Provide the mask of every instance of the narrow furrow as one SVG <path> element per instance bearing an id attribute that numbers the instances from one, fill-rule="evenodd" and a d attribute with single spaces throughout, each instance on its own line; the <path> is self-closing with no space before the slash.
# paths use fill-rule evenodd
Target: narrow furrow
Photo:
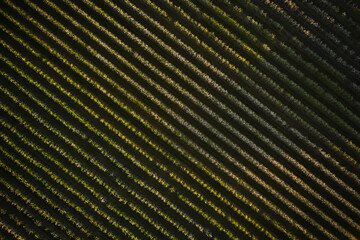
<path id="1" fill-rule="evenodd" d="M 306 106 L 300 101 L 282 88 L 274 81 L 268 76 L 262 73 L 257 67 L 253 66 L 250 62 L 240 55 L 218 38 L 216 36 L 213 32 L 209 32 L 200 24 L 183 11 L 181 7 L 174 5 L 170 1 L 166 1 L 166 4 L 171 8 L 173 12 L 178 14 L 185 20 L 181 20 L 189 23 L 185 24 L 195 29 L 196 33 L 201 33 L 206 34 L 209 38 L 214 39 L 214 44 L 224 49 L 224 53 L 226 53 L 229 58 L 235 58 L 238 63 L 242 63 L 249 69 L 260 77 L 264 79 L 264 83 L 268 85 L 271 90 L 276 92 L 278 95 L 284 99 L 285 95 L 287 98 L 287 102 L 297 109 L 303 111 L 308 118 L 312 117 L 311 123 L 315 120 L 327 130 L 327 133 L 331 133 L 344 143 L 348 144 L 347 143 L 346 138 L 341 134 L 333 126 L 329 126 L 329 125 L 323 118 L 324 116 L 319 115 L 313 112 L 310 108 Z M 244 51 L 251 55 L 255 55 L 255 52 L 251 49 L 247 47 L 243 46 Z M 355 133 L 355 139 L 358 139 L 358 135 L 356 131 L 352 131 L 348 128 L 349 132 Z M 353 148 L 354 154 L 357 154 L 358 148 Z M 261 56 L 256 55 L 255 58 L 260 61 Z M 180 28 L 186 29 L 183 24 Z M 194 9 L 194 7 L 189 7 L 189 9 Z M 279 75 L 279 79 L 284 78 Z M 278 74 L 274 72 L 275 76 Z M 350 149 L 353 147 L 349 145 Z M 296 84 L 292 82 L 292 85 Z"/>
<path id="2" fill-rule="evenodd" d="M 318 131 L 314 129 L 313 129 L 311 130 Z"/>
<path id="3" fill-rule="evenodd" d="M 70 20 L 73 22 L 74 22 L 74 20 Z"/>
<path id="4" fill-rule="evenodd" d="M 269 48 L 270 44 L 268 45 L 264 45 L 260 44 L 259 40 L 249 31 L 245 29 L 240 25 L 233 19 L 226 15 L 226 13 L 221 10 L 213 5 L 208 3 L 201 0 L 199 5 L 204 6 L 211 8 L 212 12 L 209 13 L 202 8 L 202 11 L 209 14 L 205 18 L 211 21 L 209 24 L 219 25 L 218 24 L 230 24 L 234 25 L 235 29 L 233 28 L 230 29 L 223 25 L 223 29 L 226 31 L 229 30 L 229 32 L 234 29 L 238 32 L 243 32 L 242 36 L 246 36 L 248 40 L 244 42 L 255 49 L 259 54 L 265 57 L 270 61 L 272 61 L 275 66 L 279 67 L 283 71 L 292 72 L 292 75 L 288 76 L 294 81 L 296 76 L 299 79 L 298 84 L 306 83 L 307 85 L 303 86 L 308 90 L 311 90 L 310 94 L 315 97 L 320 97 L 327 102 L 327 107 L 331 107 L 330 111 L 344 111 L 337 114 L 345 114 L 348 116 L 347 121 L 357 121 L 359 124 L 359 119 L 350 111 L 342 104 L 330 94 L 329 94 L 323 89 L 315 82 L 311 79 L 307 77 L 303 73 L 305 72 L 300 72 L 298 68 L 301 64 L 297 62 L 293 65 L 273 51 Z M 225 23 L 219 22 L 215 18 L 208 16 L 212 14 L 217 17 L 220 21 L 225 20 Z M 231 33 L 232 38 L 237 38 L 237 34 Z M 338 87 L 335 92 L 339 92 Z M 278 61 L 277 65 L 275 61 Z"/>
<path id="5" fill-rule="evenodd" d="M 309 48 L 308 44 L 302 42 L 294 35 L 291 39 L 289 36 L 291 33 L 286 32 L 289 31 L 283 27 L 278 21 L 268 15 L 256 5 L 254 3 L 246 2 L 249 4 L 243 4 L 240 2 L 234 2 L 231 0 L 231 7 L 236 10 L 236 16 L 243 16 L 240 18 L 246 21 L 253 26 L 254 21 L 258 26 L 267 27 L 267 31 L 269 31 L 274 34 L 272 38 L 269 38 L 275 40 L 276 44 L 283 46 L 288 45 L 287 50 L 290 47 L 294 49 L 297 53 L 302 55 L 306 59 L 313 65 L 318 66 L 319 69 L 329 73 L 329 74 L 339 85 L 343 87 L 350 93 L 355 97 L 358 95 L 355 94 L 360 92 L 360 88 L 349 79 L 345 76 L 349 72 L 344 71 L 334 68 L 331 64 L 332 59 L 327 59 L 320 55 L 315 51 Z M 249 12 L 251 16 L 243 14 L 245 12 Z M 350 103 L 353 105 L 354 103 Z"/>
<path id="6" fill-rule="evenodd" d="M 59 135 L 59 132 L 53 129 L 50 125 L 45 122 L 43 122 L 50 130 L 55 131 L 55 134 Z M 92 189 L 85 181 L 81 181 L 81 184 L 85 185 L 88 189 Z M 70 160 L 72 161 L 74 165 L 78 165 L 78 163 L 79 161 L 75 159 Z M 67 153 L 60 149 L 61 154 L 70 157 L 70 155 L 66 154 Z M 89 175 L 94 177 L 92 172 L 88 170 L 87 171 L 87 172 Z M 94 194 L 97 192 L 93 192 L 96 190 L 89 190 Z M 105 197 L 101 197 L 101 195 L 96 197 L 102 199 Z M 104 169 L 101 165 L 97 167 Z M 120 200 L 123 202 L 126 201 L 121 198 Z M 72 176 L 76 179 L 80 177 Z M 109 187 L 105 187 L 109 192 Z M 96 179 L 101 182 L 102 182 L 101 179 Z M 94 162 L 94 160 L 92 161 L 89 159 L 93 164 Z M 77 193 L 78 196 L 80 194 L 81 197 L 81 193 Z M 119 198 L 118 195 L 113 196 Z M 54 144 L 51 144 L 52 147 L 54 147 Z M 67 171 L 69 175 L 71 172 Z M 82 199 L 87 199 L 84 197 L 82 197 Z M 50 144 L 49 140 L 45 141 L 48 142 Z M 65 140 L 72 141 L 68 139 L 67 139 Z M 67 169 L 63 167 L 61 167 L 64 169 Z M 39 121 L 39 116 L 37 116 L 38 118 Z M 73 142 L 73 146 L 75 146 L 74 144 Z M 58 163 L 56 164 L 60 164 L 62 163 Z M 113 189 L 111 193 L 114 191 Z M 87 203 L 90 204 L 91 206 L 91 203 Z M 45 120 L 40 121 L 41 122 Z M 40 150 L 41 149 L 37 150 L 40 151 Z M 56 150 L 59 151 L 59 149 Z M 136 195 L 135 192 L 134 195 Z M 81 170 L 84 171 L 86 170 Z M 31 113 L 33 113 L 32 111 Z M 59 179 L 61 179 L 60 177 Z M 96 209 L 95 207 L 94 209 Z M 107 216 L 106 218 L 108 218 Z M 112 224 L 114 224 L 113 222 Z M 33 146 L 34 148 L 34 145 Z"/>
<path id="7" fill-rule="evenodd" d="M 48 127 L 50 127 L 49 125 Z M 178 178 L 177 180 L 179 180 Z M 163 168 L 164 168 L 164 167 L 163 166 Z"/>
<path id="8" fill-rule="evenodd" d="M 5 211 L 10 211 L 13 216 L 18 219 L 30 235 L 33 235 L 33 238 L 40 239 L 44 239 L 48 238 L 52 236 L 57 239 L 59 239 L 61 235 L 57 235 L 47 226 L 42 225 L 38 219 L 27 209 L 26 204 L 20 204 L 16 201 L 13 195 L 10 199 L 9 193 L 6 194 L 3 192 L 0 193 L 1 205 L 7 210 Z M 5 154 L 1 157 L 5 158 Z"/>
<path id="9" fill-rule="evenodd" d="M 69 128 L 75 132 L 82 135 L 83 138 L 84 136 L 84 135 L 78 131 L 75 127 L 68 123 L 68 124 L 59 116 L 55 114 L 42 102 L 32 95 L 20 86 L 12 79 L 9 80 L 14 83 L 19 88 L 23 91 L 23 93 L 27 95 L 32 99 L 38 103 L 40 105 L 48 112 L 58 120 L 65 124 Z M 128 216 L 124 213 L 117 211 L 116 214 L 123 217 L 133 225 L 135 225 L 139 228 L 142 233 L 147 234 L 145 230 L 137 223 L 132 218 Z M 125 167 L 118 163 L 118 167 L 124 171 L 128 170 Z M 99 168 L 104 169 L 105 173 L 107 171 L 104 167 L 98 164 L 97 164 Z M 110 155 L 100 148 L 98 147 L 99 151 L 101 149 L 102 153 L 107 155 Z M 130 176 L 133 180 L 134 178 L 135 177 L 131 175 Z M 153 236 L 149 235 L 150 239 L 151 238 Z M 90 139 L 90 143 L 94 145 L 91 141 Z M 6 77 L 9 79 L 8 75 Z M 100 200 L 102 202 L 105 200 Z M 101 199 L 105 198 L 101 197 Z"/>
<path id="10" fill-rule="evenodd" d="M 18 1 L 2 0 L 0 11 L 0 229 L 0 239 L 155 239 L 234 239 L 357 239 L 360 234 L 360 131 L 360 100 L 359 67 L 360 7 L 355 1 L 311 0 L 200 0 L 80 1 L 26 0 Z"/>
<path id="11" fill-rule="evenodd" d="M 337 68 L 343 68 L 350 76 L 354 77 L 358 77 L 360 73 L 358 69 L 354 68 L 354 66 L 350 63 L 339 56 L 339 53 L 333 52 L 337 50 L 330 49 L 328 45 L 318 38 L 318 36 L 302 25 L 303 22 L 296 21 L 291 15 L 280 6 L 281 2 L 276 3 L 270 1 L 266 2 L 260 1 L 262 2 L 256 1 L 254 3 L 261 7 L 265 8 L 270 11 L 272 11 L 272 18 L 276 14 L 278 18 L 285 18 L 285 21 L 292 24 L 293 29 L 287 28 L 295 32 L 296 32 L 298 37 L 300 37 L 311 44 L 308 45 L 311 46 L 314 51 L 320 52 L 328 58 L 332 58 L 334 63 L 333 66 Z"/>
<path id="12" fill-rule="evenodd" d="M 0 220 L 1 222 L 6 224 L 15 231 L 17 232 L 25 238 L 23 239 L 39 239 L 37 234 L 32 234 L 34 233 L 32 229 L 29 229 L 27 223 L 26 223 L 17 217 L 18 216 L 18 212 L 12 212 L 3 201 L 0 201 L 1 203 L 2 208 L 0 210 Z M 44 235 L 41 235 L 41 229 L 38 234 L 44 237 Z"/>

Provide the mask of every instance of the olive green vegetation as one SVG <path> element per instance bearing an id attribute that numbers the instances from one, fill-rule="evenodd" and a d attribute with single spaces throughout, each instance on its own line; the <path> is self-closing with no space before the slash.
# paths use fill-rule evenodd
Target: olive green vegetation
<path id="1" fill-rule="evenodd" d="M 1 45 L 0 94 L 0 239 L 7 239 L 234 239 L 360 239 L 360 133 L 360 44 L 360 7 L 355 1 L 311 0 L 274 1 L 264 0 L 199 0 L 77 1 L 27 0 L 15 1 L 3 0 L 0 10 Z"/>

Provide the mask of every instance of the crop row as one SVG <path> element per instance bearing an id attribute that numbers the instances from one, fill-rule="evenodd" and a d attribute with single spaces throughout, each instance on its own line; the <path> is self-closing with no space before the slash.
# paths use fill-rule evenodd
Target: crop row
<path id="1" fill-rule="evenodd" d="M 142 6 L 128 1 L 95 3 L 85 0 L 76 3 L 66 0 L 61 5 L 48 0 L 35 3 L 25 0 L 24 7 L 6 0 L 6 10 L 0 10 L 4 22 L 0 27 L 4 37 L 1 41 L 1 58 L 6 70 L 2 71 L 1 94 L 2 128 L 1 137 L 6 145 L 1 151 L 6 161 L 1 162 L 1 170 L 20 184 L 16 186 L 3 177 L 1 183 L 7 193 L 0 193 L 4 200 L 30 219 L 36 219 L 32 225 L 4 211 L 4 229 L 13 229 L 15 225 L 24 226 L 18 237 L 29 235 L 40 239 L 33 229 L 40 226 L 43 219 L 50 219 L 42 235 L 50 234 L 56 238 L 85 236 L 99 238 L 197 239 L 203 237 L 236 239 L 242 236 L 255 239 L 267 237 L 271 239 L 300 236 L 313 239 L 323 237 L 334 239 L 353 238 L 360 232 L 360 226 L 357 222 L 360 212 L 356 204 L 360 200 L 358 171 L 359 133 L 355 130 L 360 124 L 355 92 L 341 85 L 333 74 L 341 75 L 345 83 L 356 73 L 356 66 L 340 58 L 328 63 L 329 56 L 337 56 L 344 51 L 353 59 L 355 45 L 341 36 L 351 34 L 347 28 L 335 23 L 328 27 L 324 16 L 320 26 L 298 8 L 309 4 L 304 0 L 277 4 L 255 2 L 262 8 L 272 7 L 272 12 L 280 12 L 302 31 L 307 31 L 304 26 L 328 36 L 329 40 L 321 43 L 322 36 L 316 33 L 310 36 L 311 41 L 321 45 L 327 55 L 319 60 L 321 64 L 310 66 L 307 56 L 318 56 L 319 52 L 310 48 L 303 50 L 295 46 L 298 40 L 293 38 L 289 46 L 278 40 L 277 31 L 272 28 L 278 19 L 271 14 L 271 24 L 248 22 L 241 26 L 239 19 L 248 18 L 239 7 L 231 9 L 232 1 L 213 3 L 206 1 L 141 1 Z M 264 15 L 255 4 L 235 4 L 250 9 L 262 22 Z M 343 41 L 348 45 L 338 50 L 336 45 Z M 16 196 L 17 201 L 10 203 L 8 194 Z M 334 62 L 344 67 L 334 68 Z M 310 11 L 319 11 L 313 5 Z M 265 31 L 262 26 L 272 26 Z M 342 75 L 350 69 L 353 73 Z M 13 26 L 20 30 L 13 33 Z"/>

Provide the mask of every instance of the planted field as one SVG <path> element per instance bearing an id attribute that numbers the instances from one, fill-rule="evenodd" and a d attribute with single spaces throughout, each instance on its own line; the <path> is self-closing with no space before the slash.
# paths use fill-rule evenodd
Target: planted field
<path id="1" fill-rule="evenodd" d="M 360 6 L 356 1 L 334 0 L 240 0 L 138 0 L 104 1 L 2 0 L 0 11 L 0 77 L 0 239 L 180 239 L 360 239 Z"/>

